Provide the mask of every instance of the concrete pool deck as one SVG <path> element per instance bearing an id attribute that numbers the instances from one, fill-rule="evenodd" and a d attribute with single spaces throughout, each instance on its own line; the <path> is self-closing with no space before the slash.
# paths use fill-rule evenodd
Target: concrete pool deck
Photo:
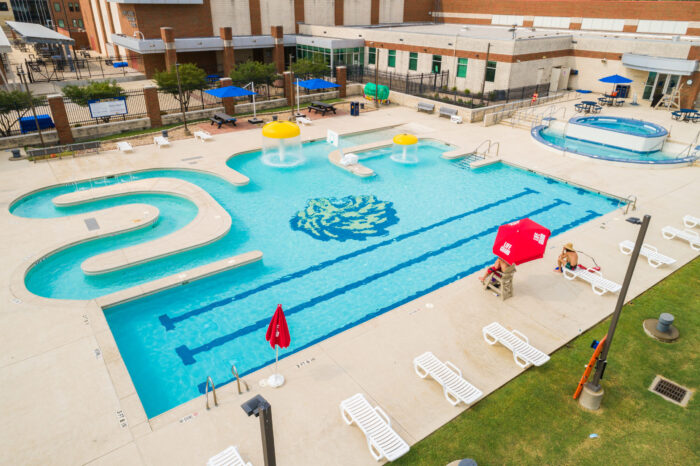
<path id="1" fill-rule="evenodd" d="M 239 404 L 258 393 L 272 403 L 277 459 L 280 465 L 314 464 L 375 465 L 360 430 L 341 421 L 338 403 L 358 392 L 381 406 L 400 435 L 412 445 L 465 410 L 446 403 L 438 383 L 419 379 L 413 371 L 412 359 L 427 350 L 458 365 L 467 379 L 487 395 L 522 372 L 505 348 L 484 343 L 480 328 L 494 321 L 523 332 L 537 348 L 549 354 L 612 313 L 617 295 L 596 296 L 584 281 L 567 281 L 551 271 L 562 243 L 572 241 L 576 247 L 596 257 L 606 278 L 621 282 L 629 259 L 617 250 L 619 241 L 636 238 L 637 227 L 623 220 L 626 216 L 650 214 L 654 217 L 645 241 L 679 262 L 655 270 L 640 259 L 627 299 L 633 298 L 699 254 L 681 240 L 663 240 L 660 230 L 665 225 L 681 227 L 684 214 L 700 215 L 700 166 L 659 170 L 644 167 L 611 165 L 603 161 L 576 159 L 549 152 L 530 138 L 529 131 L 500 125 L 452 124 L 446 119 L 401 107 L 391 107 L 357 117 L 343 116 L 319 120 L 301 129 L 303 140 L 325 137 L 326 128 L 348 133 L 401 124 L 461 148 L 474 148 L 486 138 L 499 142 L 502 160 L 619 197 L 637 195 L 637 210 L 624 216 L 620 208 L 550 240 L 545 259 L 520 266 L 514 280 L 514 297 L 504 302 L 483 290 L 474 274 L 281 360 L 280 369 L 288 382 L 280 389 L 262 388 L 257 382 L 272 373 L 269 367 L 245 377 L 252 391 L 239 396 L 233 383 L 217 389 L 219 406 L 206 411 L 202 396 L 148 421 L 102 312 L 100 299 L 87 301 L 53 300 L 13 291 L 22 284 L 25 268 L 51 249 L 89 236 L 83 218 L 98 216 L 97 212 L 55 219 L 26 219 L 9 214 L 9 204 L 19 196 L 46 186 L 153 168 L 178 168 L 215 172 L 235 184 L 245 184 L 247 178 L 224 165 L 231 154 L 260 148 L 260 129 L 215 135 L 213 142 L 174 141 L 169 149 L 143 145 L 130 155 L 113 151 L 93 156 L 36 163 L 0 161 L 0 239 L 4 267 L 0 271 L 0 406 L 4 414 L 0 431 L 0 464 L 168 464 L 204 464 L 209 457 L 235 444 L 246 461 L 263 465 L 258 420 L 246 417 Z M 672 121 L 670 113 L 641 107 L 606 108 L 603 113 L 645 119 L 670 127 L 672 139 L 692 141 L 698 126 Z M 117 231 L 123 229 L 145 205 L 117 207 L 98 212 Z M 531 369 L 547 377 L 547 365 Z M 355 176 L 334 168 L 332 176 Z M 573 102 L 567 104 L 567 117 L 573 116 Z M 146 222 L 158 216 L 151 206 Z"/>

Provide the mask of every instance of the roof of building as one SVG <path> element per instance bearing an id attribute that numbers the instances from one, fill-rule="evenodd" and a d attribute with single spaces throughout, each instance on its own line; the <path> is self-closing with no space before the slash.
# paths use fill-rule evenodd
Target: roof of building
<path id="1" fill-rule="evenodd" d="M 11 50 L 11 45 L 7 37 L 1 27 L 0 29 L 0 53 L 9 53 Z"/>
<path id="2" fill-rule="evenodd" d="M 75 40 L 69 37 L 63 35 L 53 30 L 38 24 L 12 21 L 7 21 L 6 24 L 19 35 L 20 35 L 25 42 L 48 43 L 66 44 L 70 45 L 74 44 Z"/>

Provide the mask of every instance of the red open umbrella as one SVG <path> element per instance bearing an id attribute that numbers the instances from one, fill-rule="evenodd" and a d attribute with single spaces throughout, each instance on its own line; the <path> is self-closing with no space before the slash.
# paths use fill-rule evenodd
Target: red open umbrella
<path id="1" fill-rule="evenodd" d="M 284 313 L 281 304 L 278 304 L 277 308 L 271 320 L 266 333 L 266 339 L 276 351 L 276 357 L 275 372 L 268 380 L 268 384 L 273 387 L 281 386 L 284 382 L 284 378 L 281 374 L 277 373 L 278 353 L 280 347 L 285 348 L 289 346 L 290 342 L 290 336 Z"/>
<path id="2" fill-rule="evenodd" d="M 493 248 L 493 253 L 508 263 L 515 265 L 519 265 L 543 257 L 548 239 L 551 233 L 550 230 L 527 218 L 525 218 L 499 227 L 498 233 Z"/>

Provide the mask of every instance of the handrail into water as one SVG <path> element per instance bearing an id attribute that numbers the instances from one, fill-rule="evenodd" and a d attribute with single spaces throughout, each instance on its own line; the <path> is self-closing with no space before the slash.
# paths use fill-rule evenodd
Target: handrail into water
<path id="1" fill-rule="evenodd" d="M 626 215 L 628 212 L 631 205 L 633 211 L 637 210 L 636 209 L 637 196 L 633 195 L 629 195 L 626 199 L 625 197 L 626 204 L 624 205 L 624 209 L 623 213 Z"/>
<path id="2" fill-rule="evenodd" d="M 245 380 L 240 378 L 237 370 L 234 364 L 231 367 L 231 372 L 235 379 L 237 383 L 238 394 L 242 394 L 243 393 L 241 389 L 241 383 L 242 381 L 245 386 L 246 392 L 250 390 L 249 386 Z"/>
<path id="3" fill-rule="evenodd" d="M 218 402 L 216 394 L 215 386 L 213 380 L 210 375 L 207 378 L 205 390 L 206 404 L 206 409 L 208 410 L 210 409 L 209 400 L 209 386 L 211 382 L 211 385 L 214 403 L 215 406 L 218 406 Z"/>
<path id="4" fill-rule="evenodd" d="M 484 157 L 490 153 L 492 147 L 496 146 L 496 157 L 498 157 L 500 148 L 500 143 L 498 141 L 490 143 L 488 148 L 484 154 Z"/>
<path id="5" fill-rule="evenodd" d="M 700 138 L 700 131 L 698 131 L 692 143 L 690 143 L 688 147 L 682 150 L 679 154 L 677 158 L 686 157 L 690 157 L 692 149 L 698 145 L 698 141 Z"/>
<path id="6" fill-rule="evenodd" d="M 486 139 L 479 144 L 470 154 L 480 156 L 484 159 L 491 154 L 491 151 L 494 146 L 496 148 L 496 152 L 495 156 L 498 157 L 500 149 L 500 144 L 497 140 L 495 142 L 490 139 Z M 480 152 L 480 149 L 486 144 L 486 149 Z"/>

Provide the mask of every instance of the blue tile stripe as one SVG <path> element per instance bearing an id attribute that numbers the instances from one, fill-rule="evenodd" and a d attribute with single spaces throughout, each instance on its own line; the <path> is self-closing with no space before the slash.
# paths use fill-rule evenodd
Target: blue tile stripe
<path id="1" fill-rule="evenodd" d="M 233 296 L 211 303 L 207 305 L 187 312 L 179 316 L 171 317 L 166 314 L 159 316 L 159 320 L 166 330 L 173 330 L 176 323 L 211 311 L 217 308 L 238 300 L 244 299 L 250 296 L 286 282 L 316 272 L 340 262 L 353 258 L 391 244 L 399 242 L 438 227 L 493 208 L 531 194 L 540 194 L 535 190 L 526 188 L 519 192 L 497 201 L 492 202 L 463 213 L 445 219 L 427 226 L 399 235 L 395 238 L 386 240 L 367 247 L 320 263 L 284 276 Z"/>
<path id="2" fill-rule="evenodd" d="M 560 199 L 555 199 L 554 202 L 525 214 L 490 227 L 475 234 L 458 240 L 436 250 L 427 252 L 416 257 L 398 264 L 390 268 L 343 286 L 287 309 L 284 314 L 288 317 L 320 303 L 327 301 L 335 297 L 406 268 L 427 260 L 441 254 L 464 245 L 470 242 L 497 231 L 500 225 L 516 221 L 521 218 L 534 216 L 562 205 L 569 205 L 569 203 Z M 184 345 L 177 347 L 176 352 L 180 357 L 185 365 L 190 365 L 196 362 L 194 356 L 199 353 L 207 351 L 264 328 L 269 322 L 269 318 L 264 318 L 250 325 L 241 328 L 229 334 L 223 335 L 203 345 L 191 349 Z"/>

